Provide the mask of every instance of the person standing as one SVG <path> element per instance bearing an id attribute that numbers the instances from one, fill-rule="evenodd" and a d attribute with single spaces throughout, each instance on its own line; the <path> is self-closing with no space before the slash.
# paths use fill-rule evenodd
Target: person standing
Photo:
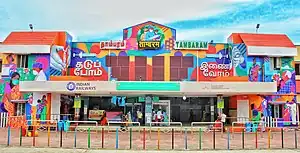
<path id="1" fill-rule="evenodd" d="M 161 122 L 162 118 L 162 112 L 160 108 L 157 112 L 156 117 L 157 115 L 157 122 Z"/>
<path id="2" fill-rule="evenodd" d="M 225 131 L 225 128 L 226 116 L 227 118 L 226 113 L 225 115 L 222 111 L 221 118 L 221 123 L 222 121 L 223 129 L 221 130 Z"/>
<path id="3" fill-rule="evenodd" d="M 141 111 L 138 109 L 137 111 L 137 115 L 138 121 L 141 125 L 143 120 L 143 115 Z"/>
<path id="4" fill-rule="evenodd" d="M 194 120 L 194 114 L 192 108 L 190 111 L 189 122 L 193 122 Z"/>

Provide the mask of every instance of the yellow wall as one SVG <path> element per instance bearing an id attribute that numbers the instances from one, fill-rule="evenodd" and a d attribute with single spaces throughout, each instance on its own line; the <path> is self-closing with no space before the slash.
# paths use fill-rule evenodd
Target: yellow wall
<path id="1" fill-rule="evenodd" d="M 300 62 L 300 46 L 296 46 L 297 48 L 297 55 L 298 56 L 294 57 L 294 61 L 296 62 Z"/>

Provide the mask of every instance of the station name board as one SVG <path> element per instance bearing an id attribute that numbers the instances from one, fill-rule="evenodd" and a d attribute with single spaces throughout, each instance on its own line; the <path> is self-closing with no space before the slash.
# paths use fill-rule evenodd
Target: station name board
<path id="1" fill-rule="evenodd" d="M 139 41 L 138 44 L 138 49 L 141 50 L 155 50 L 160 49 L 161 45 L 161 42 L 159 41 Z"/>
<path id="2" fill-rule="evenodd" d="M 115 41 L 109 40 L 111 41 L 101 41 L 100 44 L 100 49 L 104 50 L 107 49 L 119 49 L 121 50 L 126 49 L 126 41 L 124 40 L 119 41 Z"/>
<path id="3" fill-rule="evenodd" d="M 179 49 L 194 50 L 208 50 L 208 42 L 196 41 L 176 41 L 174 45 L 175 46 L 174 49 Z"/>

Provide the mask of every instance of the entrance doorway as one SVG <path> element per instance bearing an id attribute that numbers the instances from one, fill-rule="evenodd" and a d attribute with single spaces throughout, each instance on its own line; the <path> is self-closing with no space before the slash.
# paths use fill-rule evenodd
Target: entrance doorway
<path id="1" fill-rule="evenodd" d="M 152 103 L 153 113 L 153 119 L 155 122 L 155 114 L 156 116 L 159 110 L 160 110 L 162 114 L 163 116 L 164 114 L 164 122 L 170 122 L 170 100 L 159 100 L 159 102 L 154 102 Z"/>

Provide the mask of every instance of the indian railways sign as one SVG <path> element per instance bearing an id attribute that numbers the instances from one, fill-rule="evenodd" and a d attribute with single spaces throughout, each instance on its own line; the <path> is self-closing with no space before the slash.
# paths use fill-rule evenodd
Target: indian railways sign
<path id="1" fill-rule="evenodd" d="M 194 41 L 176 41 L 174 45 L 175 46 L 174 49 L 178 49 L 193 50 L 208 50 L 208 42 Z"/>

